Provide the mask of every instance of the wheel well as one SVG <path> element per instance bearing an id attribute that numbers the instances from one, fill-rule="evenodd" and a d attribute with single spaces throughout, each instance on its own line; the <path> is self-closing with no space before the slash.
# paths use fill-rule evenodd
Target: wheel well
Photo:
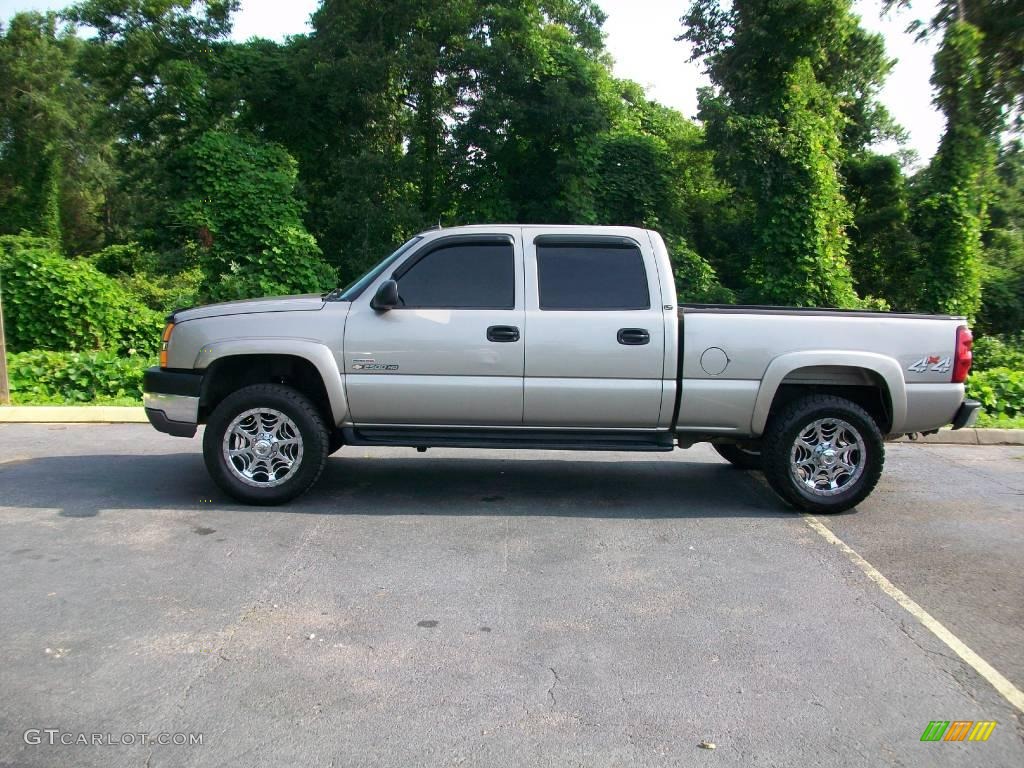
<path id="1" fill-rule="evenodd" d="M 241 388 L 252 384 L 277 383 L 288 385 L 301 392 L 311 400 L 329 424 L 333 424 L 330 402 L 322 377 L 312 362 L 298 356 L 276 355 L 240 355 L 221 358 L 215 361 L 206 369 L 200 398 L 199 421 L 204 424 L 209 415 L 224 398 Z"/>
<path id="2" fill-rule="evenodd" d="M 892 412 L 891 397 L 885 382 L 876 372 L 864 368 L 836 366 L 814 366 L 794 370 L 784 378 L 775 394 L 768 415 L 774 414 L 794 400 L 810 394 L 830 394 L 847 399 L 864 408 L 874 420 L 883 434 L 888 434 L 892 424 Z"/>

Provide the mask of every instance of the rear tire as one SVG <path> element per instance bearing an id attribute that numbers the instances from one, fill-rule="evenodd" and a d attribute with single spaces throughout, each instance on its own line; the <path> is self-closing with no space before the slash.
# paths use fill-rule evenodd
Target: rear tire
<path id="1" fill-rule="evenodd" d="M 278 384 L 257 384 L 240 389 L 227 397 L 215 408 L 208 421 L 203 438 L 204 459 L 211 477 L 222 490 L 243 503 L 258 505 L 273 505 L 285 503 L 305 492 L 321 475 L 328 453 L 328 431 L 322 416 L 310 400 L 297 390 Z"/>
<path id="2" fill-rule="evenodd" d="M 800 510 L 815 513 L 837 513 L 854 507 L 870 494 L 879 480 L 884 464 L 884 444 L 879 428 L 871 416 L 860 406 L 843 398 L 829 395 L 812 395 L 793 401 L 770 419 L 763 440 L 762 453 L 766 478 L 773 489 L 788 503 Z"/>
<path id="3" fill-rule="evenodd" d="M 744 470 L 762 470 L 761 450 L 752 448 L 749 444 L 713 443 L 712 446 L 717 453 L 735 467 Z"/>

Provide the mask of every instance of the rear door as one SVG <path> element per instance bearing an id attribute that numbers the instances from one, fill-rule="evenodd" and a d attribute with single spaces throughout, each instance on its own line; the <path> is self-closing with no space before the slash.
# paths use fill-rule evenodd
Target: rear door
<path id="1" fill-rule="evenodd" d="M 358 425 L 513 426 L 522 425 L 524 352 L 524 312 L 522 252 L 517 228 L 496 228 L 493 232 L 431 237 L 392 269 L 388 269 L 354 301 L 346 322 L 344 354 L 347 393 L 353 422 Z M 375 311 L 369 304 L 381 281 L 396 279 L 402 305 L 384 312 Z"/>
<path id="2" fill-rule="evenodd" d="M 526 289 L 526 348 L 524 394 L 524 423 L 528 426 L 627 429 L 655 429 L 658 425 L 661 410 L 665 354 L 664 316 L 657 268 L 648 237 L 640 240 L 625 236 L 574 234 L 529 227 L 524 230 Z"/>

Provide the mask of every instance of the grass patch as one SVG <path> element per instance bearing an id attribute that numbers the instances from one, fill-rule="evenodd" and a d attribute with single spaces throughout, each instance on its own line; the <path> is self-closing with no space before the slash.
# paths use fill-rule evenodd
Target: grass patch
<path id="1" fill-rule="evenodd" d="M 19 397 L 13 392 L 11 406 L 48 406 L 71 407 L 113 406 L 142 407 L 142 398 L 130 397 L 122 397 L 100 398 L 86 402 L 71 403 L 61 400 L 54 400 L 48 401 L 36 399 L 29 397 Z"/>
<path id="2" fill-rule="evenodd" d="M 1007 416 L 1001 415 L 991 416 L 982 412 L 978 418 L 976 426 L 982 428 L 1024 429 L 1024 416 Z"/>

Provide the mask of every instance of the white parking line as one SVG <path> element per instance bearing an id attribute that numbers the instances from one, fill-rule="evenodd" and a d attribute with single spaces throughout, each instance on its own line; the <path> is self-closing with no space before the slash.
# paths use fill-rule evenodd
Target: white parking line
<path id="1" fill-rule="evenodd" d="M 941 623 L 892 583 L 879 571 L 838 537 L 814 515 L 804 514 L 802 516 L 806 524 L 826 540 L 844 553 L 863 573 L 906 610 L 992 685 L 1011 705 L 1024 713 L 1024 693 L 957 637 Z"/>

